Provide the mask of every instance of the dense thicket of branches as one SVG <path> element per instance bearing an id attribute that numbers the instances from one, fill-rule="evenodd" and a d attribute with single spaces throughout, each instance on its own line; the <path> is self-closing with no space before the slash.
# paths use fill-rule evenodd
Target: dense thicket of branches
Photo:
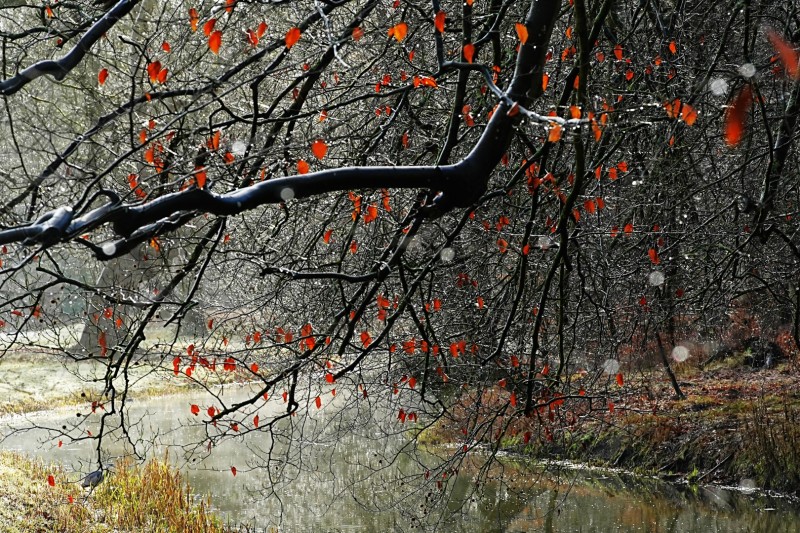
<path id="1" fill-rule="evenodd" d="M 451 460 L 457 462 L 479 442 L 499 443 L 505 431 L 550 438 L 546 411 L 585 413 L 613 391 L 614 374 L 668 364 L 670 351 L 682 345 L 695 360 L 713 352 L 713 343 L 739 342 L 729 320 L 749 320 L 750 334 L 780 338 L 789 351 L 799 336 L 797 138 L 800 84 L 784 72 L 790 53 L 779 56 L 764 34 L 768 27 L 788 42 L 800 43 L 800 15 L 794 2 L 658 2 L 477 0 L 473 2 L 400 0 L 165 2 L 123 0 L 117 3 L 7 2 L 0 9 L 3 73 L 1 223 L 4 334 L 86 325 L 69 339 L 59 338 L 59 352 L 106 365 L 102 387 L 128 393 L 127 367 L 143 359 L 205 381 L 214 358 L 260 384 L 249 401 L 216 410 L 214 422 L 238 421 L 257 437 L 280 430 L 291 413 L 328 403 L 333 385 L 341 392 L 334 408 L 355 413 L 369 405 L 387 419 L 429 424 L 450 418 L 466 444 Z M 755 96 L 742 141 L 735 146 L 723 138 L 726 108 L 744 86 Z M 278 399 L 284 394 L 285 410 L 256 427 L 249 420 L 265 394 Z M 180 327 L 166 342 L 145 344 L 144 326 L 166 322 Z M 124 412 L 125 394 L 118 394 L 105 418 Z M 209 425 L 209 439 L 225 438 L 226 431 Z"/>

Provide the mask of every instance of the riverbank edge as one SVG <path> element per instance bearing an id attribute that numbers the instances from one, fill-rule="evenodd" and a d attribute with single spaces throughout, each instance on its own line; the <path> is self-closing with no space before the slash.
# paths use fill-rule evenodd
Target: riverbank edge
<path id="1" fill-rule="evenodd" d="M 595 398 L 588 411 L 583 401 L 568 405 L 510 423 L 498 442 L 481 442 L 479 447 L 536 462 L 569 461 L 589 466 L 619 469 L 641 476 L 656 477 L 669 482 L 758 489 L 793 498 L 800 498 L 800 428 L 800 378 L 785 370 L 766 374 L 745 373 L 716 379 L 714 373 L 695 373 L 682 379 L 686 399 L 675 399 L 669 392 L 661 391 L 658 401 L 648 397 L 640 383 L 626 384 Z M 416 437 L 423 447 L 460 446 L 464 437 L 459 431 L 436 424 Z M 503 400 L 503 391 L 492 390 L 489 396 Z M 763 382 L 752 382 L 754 377 Z"/>
<path id="2" fill-rule="evenodd" d="M 15 452 L 1 451 L 0 456 L 0 531 L 9 532 L 49 531 L 102 533 L 116 531 L 202 531 L 212 533 L 227 533 L 239 530 L 225 524 L 222 518 L 214 513 L 209 496 L 197 495 L 176 468 L 166 460 L 150 460 L 142 466 L 122 461 L 97 488 L 90 492 L 80 487 L 80 479 L 73 479 L 60 467 Z"/>

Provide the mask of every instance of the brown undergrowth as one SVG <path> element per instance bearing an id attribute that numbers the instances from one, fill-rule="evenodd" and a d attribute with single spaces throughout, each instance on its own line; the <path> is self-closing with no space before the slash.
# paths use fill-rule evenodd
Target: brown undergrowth
<path id="1" fill-rule="evenodd" d="M 544 394 L 538 399 L 538 407 L 531 416 L 524 416 L 522 402 L 512 397 L 509 390 L 496 386 L 479 394 L 466 392 L 448 417 L 419 437 L 426 444 L 456 443 L 473 445 L 477 443 L 542 459 L 564 459 L 621 468 L 691 482 L 754 486 L 800 495 L 800 452 L 795 444 L 800 441 L 800 377 L 793 367 L 785 365 L 776 369 L 718 368 L 701 371 L 695 368 L 679 369 L 680 385 L 687 399 L 675 400 L 667 380 L 655 371 L 627 378 L 621 387 L 612 380 L 601 390 L 556 396 Z"/>

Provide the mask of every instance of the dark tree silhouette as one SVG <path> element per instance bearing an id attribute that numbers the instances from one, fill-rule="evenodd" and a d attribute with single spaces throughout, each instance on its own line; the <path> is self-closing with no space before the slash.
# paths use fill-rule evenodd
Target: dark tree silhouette
<path id="1" fill-rule="evenodd" d="M 463 444 L 437 466 L 438 482 L 481 446 L 491 456 L 504 445 L 558 439 L 560 428 L 607 409 L 628 375 L 655 376 L 654 364 L 671 378 L 667 394 L 683 395 L 671 367 L 757 335 L 773 338 L 789 356 L 800 335 L 800 293 L 797 287 L 797 122 L 800 91 L 796 69 L 800 15 L 793 3 L 615 3 L 609 0 L 429 2 L 399 0 L 162 2 L 124 0 L 94 4 L 13 2 L 0 10 L 4 102 L 0 210 L 6 350 L 35 347 L 103 368 L 97 389 L 112 393 L 101 414 L 103 431 L 87 436 L 80 424 L 61 431 L 63 437 L 99 441 L 116 431 L 137 444 L 125 427 L 130 367 L 139 363 L 209 388 L 207 436 L 197 449 L 233 435 L 268 434 L 278 443 L 321 428 L 292 425 L 293 414 L 325 408 L 344 414 L 336 433 L 358 430 L 364 410 L 401 432 L 411 426 Z M 256 384 L 245 398 L 226 405 L 212 385 L 231 378 Z M 297 457 L 288 451 L 260 454 L 266 463 L 290 464 Z M 283 408 L 252 422 L 265 397 Z M 747 332 L 728 327 L 735 313 L 753 321 Z M 75 330 L 55 339 L 30 332 Z M 421 468 L 416 479 L 433 483 Z"/>

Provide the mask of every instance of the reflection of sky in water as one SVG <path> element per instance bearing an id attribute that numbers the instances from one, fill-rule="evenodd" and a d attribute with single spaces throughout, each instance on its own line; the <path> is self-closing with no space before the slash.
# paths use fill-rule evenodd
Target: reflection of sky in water
<path id="1" fill-rule="evenodd" d="M 300 441 L 287 450 L 279 438 L 274 444 L 268 433 L 253 433 L 227 440 L 207 454 L 186 455 L 192 444 L 204 441 L 206 428 L 194 423 L 204 416 L 209 401 L 184 395 L 131 403 L 131 418 L 139 421 L 132 433 L 157 435 L 158 447 L 146 451 L 151 456 L 162 456 L 168 442 L 170 459 L 181 467 L 198 493 L 212 493 L 212 503 L 230 519 L 262 528 L 282 521 L 281 531 L 406 531 L 424 513 L 426 495 L 437 496 L 436 487 L 421 487 L 422 466 L 405 455 L 392 462 L 396 449 L 406 443 L 401 433 L 386 437 L 374 419 L 369 425 L 348 416 L 352 409 L 337 410 L 335 404 L 315 412 L 308 419 L 299 414 L 290 421 L 310 436 L 325 426 L 339 430 L 339 436 L 324 431 L 312 440 Z M 571 532 L 644 531 L 717 532 L 740 531 L 789 532 L 800 530 L 800 515 L 788 502 L 712 488 L 692 490 L 645 479 L 625 480 L 611 473 L 564 471 L 559 479 L 552 476 L 533 482 L 539 475 L 510 466 L 504 469 L 509 485 L 487 484 L 478 497 L 468 474 L 457 477 L 450 509 L 456 513 L 447 523 L 428 524 L 427 528 L 439 531 L 556 531 Z M 25 451 L 85 472 L 95 468 L 85 462 L 91 456 L 84 444 L 65 444 L 61 449 L 41 431 L 10 436 L 2 448 Z M 283 473 L 294 480 L 285 484 L 274 483 L 263 469 L 254 469 L 272 444 L 278 456 L 290 462 Z M 37 424 L 59 426 L 75 414 L 73 407 L 31 417 Z M 279 395 L 259 409 L 260 420 L 284 408 Z M 108 454 L 120 454 L 124 447 L 118 442 L 108 444 Z M 196 401 L 201 407 L 200 417 L 191 416 L 189 406 Z M 252 412 L 240 427 L 252 427 Z M 3 421 L 4 431 L 20 419 Z M 230 466 L 237 466 L 237 477 L 232 476 Z M 380 474 L 365 482 L 377 469 Z M 465 502 L 460 511 L 455 501 Z M 241 395 L 225 396 L 230 401 Z"/>

